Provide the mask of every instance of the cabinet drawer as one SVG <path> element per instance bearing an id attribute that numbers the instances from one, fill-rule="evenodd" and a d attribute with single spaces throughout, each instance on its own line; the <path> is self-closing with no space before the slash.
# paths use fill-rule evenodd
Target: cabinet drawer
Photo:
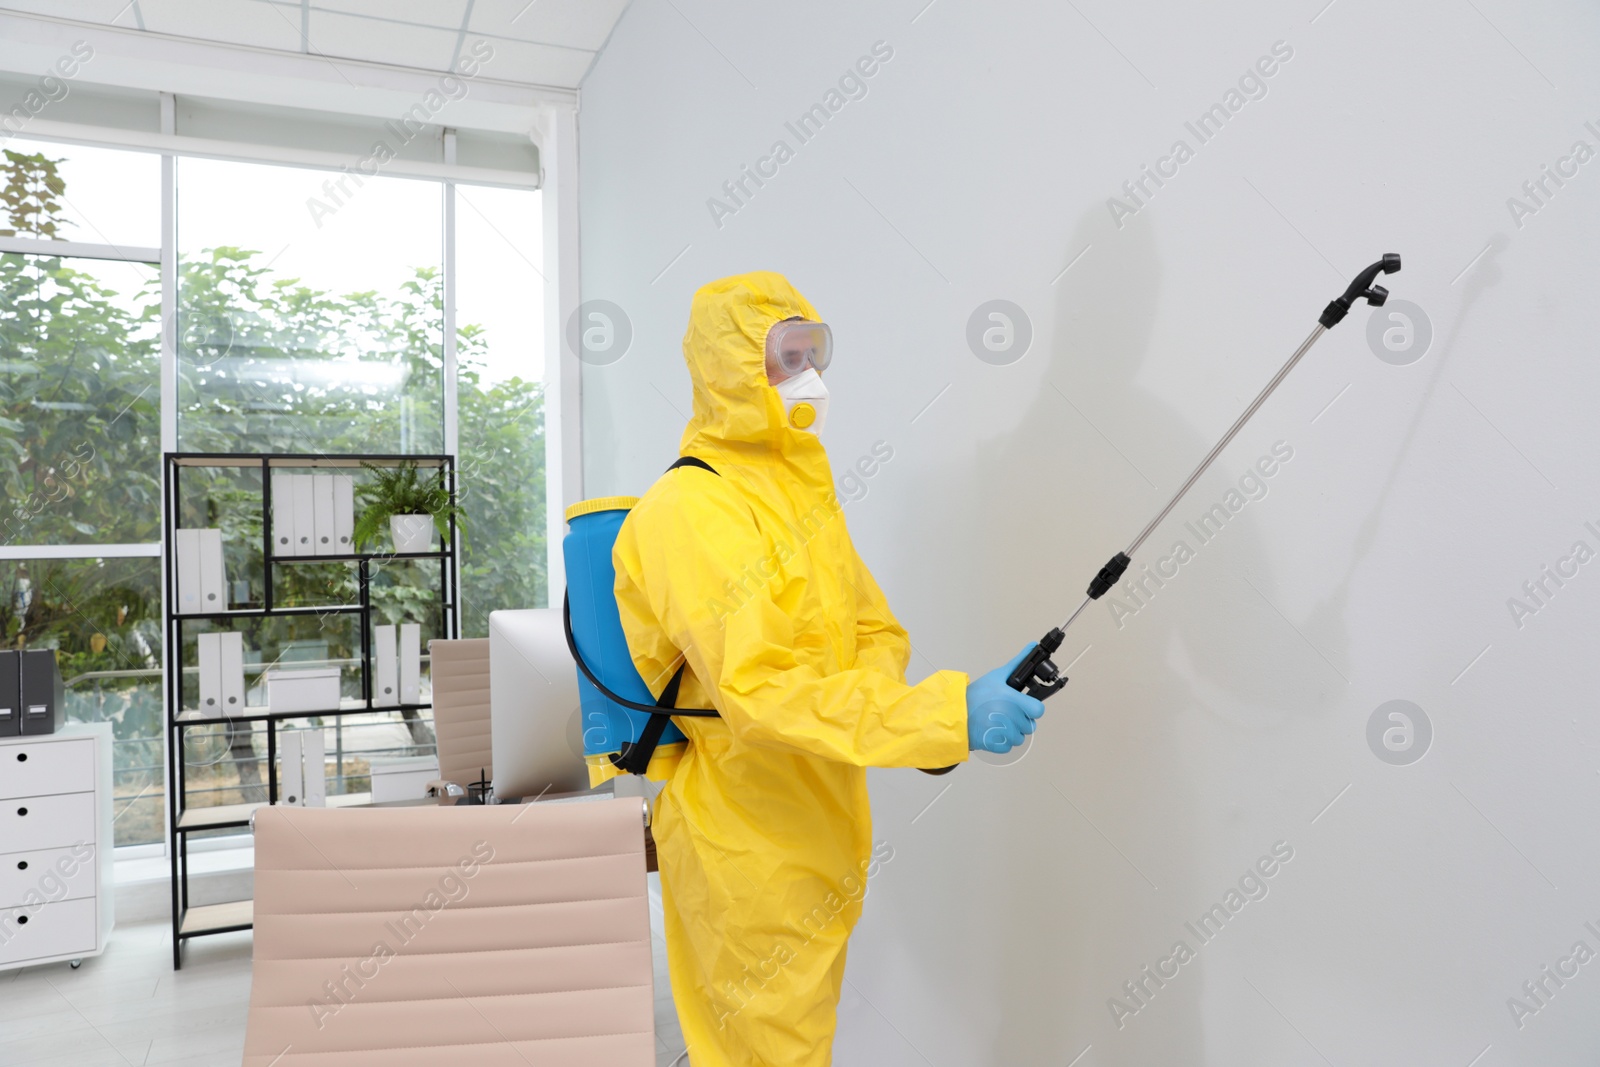
<path id="1" fill-rule="evenodd" d="M 95 848 L 92 844 L 84 844 L 77 847 L 0 855 L 0 909 L 26 904 L 30 893 L 36 894 L 39 900 L 51 902 L 95 896 L 98 885 Z"/>
<path id="2" fill-rule="evenodd" d="M 96 900 L 90 898 L 46 904 L 36 909 L 0 909 L 0 965 L 47 957 L 94 952 L 96 945 Z"/>
<path id="3" fill-rule="evenodd" d="M 93 737 L 61 741 L 20 742 L 0 746 L 0 799 L 90 791 L 94 789 L 95 753 Z"/>
<path id="4" fill-rule="evenodd" d="M 32 851 L 69 847 L 81 843 L 95 844 L 95 795 L 90 792 L 54 796 L 41 796 L 0 800 L 0 853 Z"/>

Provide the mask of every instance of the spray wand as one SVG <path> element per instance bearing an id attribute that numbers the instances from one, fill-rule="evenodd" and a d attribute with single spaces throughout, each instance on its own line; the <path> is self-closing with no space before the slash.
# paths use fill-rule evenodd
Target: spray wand
<path id="1" fill-rule="evenodd" d="M 1215 461 L 1220 454 L 1323 334 L 1343 320 L 1357 300 L 1365 299 L 1373 307 L 1383 306 L 1389 294 L 1387 288 L 1373 283 L 1379 274 L 1393 274 L 1401 269 L 1400 254 L 1385 253 L 1380 260 L 1363 269 L 1340 296 L 1329 303 L 1320 316 L 1316 327 L 1225 433 L 1165 505 L 1126 548 L 1112 556 L 1089 583 L 1085 599 L 1060 625 L 1049 630 L 1020 662 L 1006 681 L 1012 688 L 1043 700 L 1062 690 L 1068 680 L 1051 658 L 1063 642 L 1066 630 L 1090 604 L 1112 589 L 1128 568 L 1135 553 Z M 947 773 L 952 767 L 929 770 L 933 774 Z"/>

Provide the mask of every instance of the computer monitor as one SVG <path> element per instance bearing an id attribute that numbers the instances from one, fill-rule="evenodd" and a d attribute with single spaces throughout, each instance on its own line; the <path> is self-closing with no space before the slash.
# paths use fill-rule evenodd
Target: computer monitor
<path id="1" fill-rule="evenodd" d="M 535 797 L 544 794 L 588 789 L 588 772 L 583 757 L 581 712 L 576 667 L 565 640 L 560 609 L 493 610 L 489 621 L 491 739 L 495 795 L 503 799 Z"/>

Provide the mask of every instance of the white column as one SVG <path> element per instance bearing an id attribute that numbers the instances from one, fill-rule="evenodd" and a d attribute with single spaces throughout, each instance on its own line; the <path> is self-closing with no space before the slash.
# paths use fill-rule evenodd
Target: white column
<path id="1" fill-rule="evenodd" d="M 566 586 L 561 546 L 565 530 L 564 511 L 568 504 L 582 499 L 581 410 L 580 362 L 564 338 L 566 324 L 581 303 L 577 191 L 577 106 L 563 103 L 543 107 L 531 136 L 540 149 L 545 279 L 545 388 L 548 574 L 550 605 L 558 603 Z"/>
<path id="2" fill-rule="evenodd" d="M 454 182 L 446 181 L 443 185 L 443 333 L 442 342 L 443 406 L 443 452 L 459 460 L 459 452 L 456 311 L 456 187 Z M 446 128 L 443 132 L 443 155 L 445 164 L 454 166 L 456 154 L 456 132 Z"/>
<path id="3" fill-rule="evenodd" d="M 457 498 L 462 491 L 458 411 L 458 382 L 456 302 L 457 286 L 456 183 L 447 180 L 443 185 L 443 335 L 442 342 L 443 406 L 443 452 L 452 457 Z M 452 545 L 451 579 L 455 608 L 446 637 L 458 638 L 463 634 L 461 577 L 462 551 L 459 535 Z M 456 160 L 456 132 L 446 128 L 443 132 L 443 162 L 454 167 Z"/>
<path id="4" fill-rule="evenodd" d="M 159 270 L 161 279 L 160 384 L 160 411 L 161 445 L 163 452 L 177 451 L 177 429 L 177 344 L 179 332 L 177 320 L 177 289 L 176 156 L 170 153 L 161 155 L 161 205 L 160 209 L 161 241 Z M 162 134 L 172 135 L 175 131 L 175 99 L 172 93 L 160 93 L 160 117 Z"/>
<path id="5" fill-rule="evenodd" d="M 163 532 L 165 528 L 165 503 L 168 492 L 165 453 L 176 451 L 178 446 L 178 381 L 177 348 L 179 333 L 177 318 L 178 296 L 178 263 L 176 205 L 176 155 L 165 153 L 161 156 L 160 257 L 161 297 L 159 386 L 160 402 L 160 433 L 162 454 Z M 162 766 L 165 774 L 175 757 L 171 744 L 173 731 L 168 725 L 178 709 L 165 707 L 168 690 L 164 674 L 162 681 L 163 723 L 161 732 Z M 167 787 L 177 781 L 177 774 L 167 773 L 164 783 L 166 817 L 162 818 L 164 851 L 169 856 L 175 846 L 172 836 L 170 812 L 178 800 Z M 165 135 L 175 134 L 175 96 L 163 91 L 160 95 L 161 132 Z M 161 618 L 166 621 L 169 608 L 165 555 L 160 559 L 161 587 Z M 172 628 L 163 621 L 162 637 L 164 662 L 181 662 L 181 654 L 168 655 L 165 645 L 172 637 Z M 169 551 L 164 543 L 161 552 Z"/>

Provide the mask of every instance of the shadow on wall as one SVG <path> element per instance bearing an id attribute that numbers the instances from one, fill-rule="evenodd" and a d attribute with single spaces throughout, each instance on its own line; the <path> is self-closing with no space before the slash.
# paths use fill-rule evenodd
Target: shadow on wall
<path id="1" fill-rule="evenodd" d="M 1090 1033 L 1063 1036 L 1068 1059 L 1092 1040 L 1103 1063 L 1119 1063 L 1116 1045 L 1100 1041 L 1110 1020 L 1105 1003 L 1144 961 L 1126 958 L 1129 944 L 1159 946 L 1167 931 L 1143 928 L 1157 899 L 1147 877 L 1168 894 L 1185 882 L 1194 862 L 1185 845 L 1195 836 L 1176 824 L 1192 817 L 1193 789 L 1169 719 L 1190 709 L 1191 700 L 1178 679 L 1152 662 L 1136 675 L 1123 674 L 1128 658 L 1104 655 L 1111 644 L 1135 645 L 1153 659 L 1172 641 L 1170 587 L 1119 630 L 1108 626 L 1102 603 L 1092 604 L 1070 632 L 1061 663 L 1096 643 L 1071 672 L 1110 675 L 1091 688 L 1076 680 L 1054 699 L 1037 752 L 1008 772 L 1033 778 L 1043 825 L 1019 825 L 1002 846 L 1003 887 L 1014 901 L 1009 913 L 1033 918 L 1006 928 L 996 949 L 1003 960 L 1023 962 L 998 973 L 1000 1002 L 1050 1014 L 1070 1003 L 1070 1019 L 1090 1022 Z M 1098 242 L 1091 255 L 1057 283 L 1055 322 L 1049 345 L 1035 354 L 1049 360 L 1036 395 L 1007 439 L 980 453 L 974 493 L 987 513 L 1022 501 L 1021 527 L 1042 543 L 1072 546 L 1074 556 L 1107 557 L 1138 532 L 1113 518 L 1128 509 L 1099 507 L 1098 494 L 1117 491 L 1151 501 L 1170 489 L 1158 471 L 1139 472 L 1112 447 L 1129 453 L 1132 431 L 1145 436 L 1136 454 L 1199 458 L 1206 446 L 1179 416 L 1137 384 L 1160 305 L 1162 271 L 1155 234 L 1148 220 L 1137 220 L 1108 242 L 1101 211 L 1092 209 L 1081 217 L 1064 255 Z M 1065 601 L 1043 602 L 1022 558 L 993 543 L 976 555 L 987 564 L 978 584 L 996 621 L 1019 618 L 1060 620 L 1078 603 L 1090 574 L 1070 576 Z M 1139 1062 L 1182 1062 L 1203 1044 L 1197 981 L 1164 989 L 1137 1044 Z M 1156 818 L 1166 823 L 1168 849 L 1153 857 L 1117 829 Z M 987 1063 L 1026 1062 L 1043 1050 L 1020 1047 L 1016 1030 L 1002 1029 L 994 1035 Z M 1065 798 L 1080 808 L 1145 870 L 1143 876 L 1104 845 Z M 1073 687 L 1124 694 L 1115 707 L 1087 707 Z M 1039 850 L 1053 839 L 1071 843 L 1068 855 L 1046 858 Z M 1052 901 L 1043 912 L 1029 887 L 1042 881 Z M 1084 464 L 1102 467 L 1103 477 L 1073 473 Z M 1108 409 L 1135 414 L 1108 421 Z M 1093 759 L 1075 758 L 1070 749 L 1079 747 Z M 1114 799 L 1121 816 L 1106 821 Z M 1138 788 L 1139 781 L 1160 782 L 1159 788 Z M 1063 488 L 1039 493 L 1040 483 Z"/>
<path id="2" fill-rule="evenodd" d="M 1092 606 L 1075 625 L 1058 661 L 1063 665 L 1092 643 L 1066 690 L 1052 700 L 1036 750 L 1010 768 L 969 767 L 965 820 L 994 828 L 943 873 L 942 901 L 987 900 L 993 919 L 945 939 L 914 938 L 922 969 L 965 974 L 971 997 L 962 1024 L 981 1037 L 980 1063 L 1040 1062 L 1040 1056 L 1074 1055 L 1092 1040 L 1099 1063 L 1193 1062 L 1213 1043 L 1200 1009 L 1208 984 L 1240 985 L 1237 974 L 1190 941 L 1197 957 L 1118 1030 L 1107 1004 L 1139 970 L 1169 952 L 1189 912 L 1200 913 L 1227 885 L 1218 871 L 1272 843 L 1240 838 L 1237 805 L 1218 806 L 1216 781 L 1270 780 L 1285 773 L 1273 750 L 1287 724 L 1331 713 L 1347 687 L 1268 603 L 1275 582 L 1248 504 L 1204 543 L 1184 526 L 1221 500 L 1265 450 L 1260 433 L 1232 447 L 1142 550 L 1130 578 L 1186 541 L 1195 555 L 1165 584 L 1145 582 L 1143 604 L 1118 627 L 1105 600 Z M 1162 271 L 1155 233 L 1147 219 L 1135 220 L 1108 241 L 1099 207 L 1086 211 L 1065 246 L 1063 262 L 1092 241 L 1093 253 L 1058 282 L 1053 336 L 1026 358 L 1048 360 L 1033 397 L 1002 439 L 979 447 L 966 485 L 952 484 L 950 499 L 972 501 L 969 514 L 1005 517 L 959 533 L 971 569 L 954 583 L 983 609 L 983 629 L 1026 640 L 1018 620 L 1043 628 L 1075 608 L 1094 566 L 1131 539 L 1207 451 L 1227 425 L 1199 427 L 1139 381 L 1160 307 Z M 1247 397 L 1262 385 L 1228 360 L 1227 339 L 1199 336 L 1193 350 Z M 1332 663 L 1343 663 L 1348 644 L 1340 617 L 1323 619 L 1317 642 Z M 1032 1047 L 1015 1017 L 1059 1018 L 1054 1048 Z M 1060 545 L 1093 565 L 1062 576 Z M 1142 474 L 1120 455 L 1154 458 Z M 1134 607 L 1125 582 L 1114 595 Z M 1196 330 L 1216 330 L 1220 319 L 1207 319 Z M 1276 477 L 1297 477 L 1292 461 Z"/>
<path id="3" fill-rule="evenodd" d="M 1503 276 L 1497 259 L 1510 243 L 1505 233 L 1495 233 L 1490 239 L 1482 257 L 1464 280 L 1460 305 L 1447 330 L 1431 347 L 1432 368 L 1423 395 L 1408 424 L 1403 438 L 1394 449 L 1394 457 L 1383 477 L 1383 481 L 1351 542 L 1348 565 L 1344 577 L 1332 592 L 1311 614 L 1310 632 L 1320 632 L 1326 628 L 1330 619 L 1343 619 L 1348 612 L 1351 590 L 1361 563 L 1370 556 L 1377 546 L 1385 513 L 1428 412 L 1428 406 L 1441 387 L 1443 370 L 1457 347 L 1470 314 L 1484 294 L 1499 283 Z"/>
<path id="4" fill-rule="evenodd" d="M 1230 449 L 1145 546 L 1130 575 L 1184 541 L 1196 554 L 1166 586 L 1145 585 L 1148 601 L 1118 627 L 1103 603 L 1092 605 L 1065 645 L 1062 662 L 1092 643 L 1066 691 L 1055 699 L 1036 753 L 1006 772 L 1026 778 L 1030 818 L 993 807 L 987 824 L 1001 828 L 972 890 L 1008 901 L 998 912 L 1017 921 L 987 928 L 995 999 L 1006 1011 L 1072 1020 L 1055 1049 L 1026 1048 L 1018 1027 L 994 1028 L 985 1062 L 1031 1062 L 1043 1054 L 1073 1056 L 1092 1040 L 1099 1063 L 1199 1062 L 1267 1052 L 1273 1043 L 1220 1005 L 1248 995 L 1241 956 L 1209 954 L 1182 926 L 1226 888 L 1220 868 L 1272 841 L 1240 838 L 1235 781 L 1282 782 L 1295 763 L 1284 747 L 1298 722 L 1344 713 L 1351 667 L 1350 595 L 1426 413 L 1420 404 L 1369 499 L 1373 502 L 1352 539 L 1345 572 L 1304 617 L 1273 603 L 1276 580 L 1255 523 L 1241 513 L 1207 544 L 1198 541 L 1192 525 L 1258 459 L 1262 442 L 1293 437 L 1297 423 L 1278 416 L 1281 435 L 1251 434 Z M 1013 619 L 1062 618 L 1079 600 L 1076 586 L 1066 604 L 1043 595 L 1032 559 L 1004 541 L 1010 530 L 1107 555 L 1135 534 L 1088 496 L 1039 491 L 1040 485 L 1085 483 L 1069 472 L 1058 478 L 1042 465 L 1114 465 L 1127 493 L 1149 498 L 1137 522 L 1154 513 L 1224 429 L 1195 424 L 1139 382 L 1160 302 L 1161 267 L 1154 230 L 1140 219 L 1094 249 L 1095 259 L 1060 280 L 1054 332 L 1040 389 L 1008 438 L 979 454 L 971 495 L 980 513 L 1015 517 L 969 557 L 982 562 L 972 581 L 997 630 L 1014 630 Z M 1460 311 L 1437 347 L 1425 396 L 1432 399 L 1468 313 L 1501 276 L 1494 257 L 1506 242 L 1498 234 L 1487 257 L 1465 283 Z M 1123 988 L 1182 937 L 1197 955 L 1142 1005 Z M 1220 341 L 1196 335 L 1193 350 L 1248 397 L 1262 384 L 1242 376 Z M 1063 439 L 1086 440 L 1063 424 L 1094 419 L 1093 454 L 1062 454 Z M 1067 244 L 1068 256 L 1097 238 L 1097 214 L 1089 212 Z M 1147 482 L 1114 449 L 1163 464 Z M 1112 996 L 1139 1010 L 1118 1029 L 1107 1003 Z M 1275 477 L 1307 478 L 1289 461 Z M 1087 704 L 1087 693 L 1115 694 L 1110 703 Z M 1118 856 L 1084 816 L 1129 857 Z M 1127 956 L 1144 944 L 1147 958 Z"/>
<path id="5" fill-rule="evenodd" d="M 923 991 L 916 1043 L 938 1042 L 986 1064 L 1067 1060 L 1093 1041 L 1096 1063 L 1138 1065 L 1291 1052 L 1259 1031 L 1244 982 L 1245 955 L 1199 946 L 1182 926 L 1216 901 L 1237 871 L 1293 828 L 1274 808 L 1305 762 L 1292 747 L 1311 721 L 1346 715 L 1353 642 L 1350 598 L 1425 413 L 1420 407 L 1395 444 L 1392 466 L 1374 473 L 1369 507 L 1340 559 L 1348 561 L 1309 613 L 1285 603 L 1257 524 L 1280 484 L 1315 478 L 1312 450 L 1279 466 L 1266 497 L 1249 503 L 1204 545 L 1185 527 L 1225 496 L 1277 438 L 1294 440 L 1306 416 L 1285 411 L 1280 402 L 1231 447 L 1135 560 L 1153 563 L 1186 539 L 1196 554 L 1120 628 L 1103 600 L 1076 623 L 1058 661 L 1064 664 L 1090 644 L 1067 689 L 1052 700 L 1034 751 L 1010 767 L 968 765 L 949 781 L 955 789 L 919 830 L 942 825 L 941 855 L 903 853 L 940 891 L 901 895 L 873 916 L 898 957 L 894 970 Z M 1053 329 L 1026 358 L 1038 387 L 996 439 L 976 445 L 969 465 L 944 467 L 944 497 L 989 520 L 958 522 L 942 532 L 953 573 L 942 576 L 953 603 L 982 609 L 973 632 L 998 637 L 1006 654 L 1075 607 L 1091 571 L 1156 512 L 1239 410 L 1210 411 L 1203 427 L 1141 381 L 1161 303 L 1162 270 L 1156 233 L 1144 218 L 1107 240 L 1096 208 L 1084 214 L 1063 249 L 1065 260 L 1093 240 L 1094 252 L 1058 282 Z M 1185 343 L 1244 404 L 1289 353 L 1250 353 L 1241 367 L 1220 314 L 1198 317 Z M 1491 255 L 1464 284 L 1462 309 L 1435 349 L 1427 395 L 1434 395 L 1465 315 L 1500 275 Z M 1123 989 L 1183 937 L 1196 957 L 1141 1007 Z M 1119 1030 L 1107 1004 L 1112 996 L 1140 1009 Z M 1044 1049 L 1027 1017 L 1055 1020 Z M 933 988 L 926 974 L 954 975 L 958 990 Z M 977 903 L 972 923 L 950 924 L 955 909 Z"/>

